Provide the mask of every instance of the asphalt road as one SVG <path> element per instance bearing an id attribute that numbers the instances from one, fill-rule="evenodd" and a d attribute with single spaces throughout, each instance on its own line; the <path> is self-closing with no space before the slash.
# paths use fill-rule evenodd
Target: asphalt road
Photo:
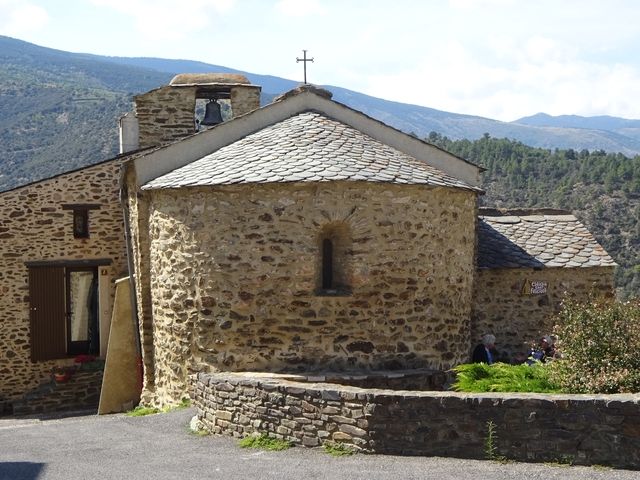
<path id="1" fill-rule="evenodd" d="M 407 457 L 360 454 L 348 457 L 331 457 L 319 449 L 294 448 L 281 452 L 266 452 L 239 448 L 233 439 L 226 437 L 199 437 L 188 432 L 187 424 L 194 412 L 190 409 L 169 413 L 135 418 L 122 415 L 71 417 L 62 419 L 42 420 L 0 419 L 0 480 L 151 479 L 206 479 L 245 480 L 268 479 L 288 480 L 331 479 L 361 479 L 366 480 L 389 479 L 435 479 L 439 480 L 470 479 L 566 480 L 579 479 L 640 479 L 640 472 L 588 467 L 575 467 L 540 464 L 510 463 L 502 464 L 493 462 L 432 457 Z"/>

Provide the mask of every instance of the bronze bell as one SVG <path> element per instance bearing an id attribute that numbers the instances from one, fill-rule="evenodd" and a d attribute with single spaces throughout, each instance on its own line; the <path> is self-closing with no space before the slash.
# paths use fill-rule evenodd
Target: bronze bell
<path id="1" fill-rule="evenodd" d="M 206 108 L 204 117 L 200 123 L 202 125 L 209 126 L 216 125 L 223 122 L 221 111 L 221 107 L 219 103 L 214 99 L 206 103 Z"/>

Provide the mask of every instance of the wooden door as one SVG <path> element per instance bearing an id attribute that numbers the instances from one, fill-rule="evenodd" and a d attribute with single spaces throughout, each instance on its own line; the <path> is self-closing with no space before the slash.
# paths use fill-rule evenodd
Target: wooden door
<path id="1" fill-rule="evenodd" d="M 31 361 L 40 361 L 61 358 L 66 356 L 66 322 L 65 287 L 65 269 L 61 267 L 29 267 L 30 317 Z"/>

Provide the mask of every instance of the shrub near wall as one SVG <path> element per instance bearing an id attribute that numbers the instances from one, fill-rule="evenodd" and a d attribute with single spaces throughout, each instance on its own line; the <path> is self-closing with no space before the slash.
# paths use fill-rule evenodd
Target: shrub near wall
<path id="1" fill-rule="evenodd" d="M 241 437 L 256 432 L 266 433 L 302 446 L 316 446 L 329 441 L 337 441 L 366 452 L 376 453 L 474 458 L 487 458 L 485 445 L 489 422 L 495 425 L 495 454 L 509 459 L 532 461 L 568 461 L 578 464 L 598 464 L 640 469 L 640 397 L 636 395 L 610 395 L 604 396 L 524 394 L 466 394 L 451 392 L 425 392 L 364 389 L 333 384 L 305 384 L 250 373 L 202 374 L 192 377 L 194 401 L 199 418 L 212 433 Z"/>
<path id="2" fill-rule="evenodd" d="M 612 301 L 594 301 L 590 303 L 565 302 L 556 320 L 559 325 L 556 329 L 559 337 L 558 347 L 563 355 L 562 361 L 554 362 L 552 366 L 552 379 L 566 391 L 581 393 L 609 393 L 640 392 L 640 300 L 623 303 Z"/>

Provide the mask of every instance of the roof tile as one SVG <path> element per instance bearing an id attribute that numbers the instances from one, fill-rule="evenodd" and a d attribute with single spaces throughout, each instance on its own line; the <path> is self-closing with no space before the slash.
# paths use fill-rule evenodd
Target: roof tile
<path id="1" fill-rule="evenodd" d="M 557 215 L 517 215 L 507 211 L 502 215 L 494 213 L 487 215 L 480 215 L 478 226 L 478 268 L 557 267 L 579 267 L 616 266 L 615 262 L 597 242 L 588 230 L 572 215 L 561 214 Z"/>
<path id="2" fill-rule="evenodd" d="M 384 144 L 349 126 L 317 112 L 307 111 L 253 133 L 202 158 L 148 182 L 142 189 L 174 188 L 249 183 L 344 181 L 361 181 L 442 186 L 481 191 L 478 187 L 472 186 L 396 149 Z"/>

